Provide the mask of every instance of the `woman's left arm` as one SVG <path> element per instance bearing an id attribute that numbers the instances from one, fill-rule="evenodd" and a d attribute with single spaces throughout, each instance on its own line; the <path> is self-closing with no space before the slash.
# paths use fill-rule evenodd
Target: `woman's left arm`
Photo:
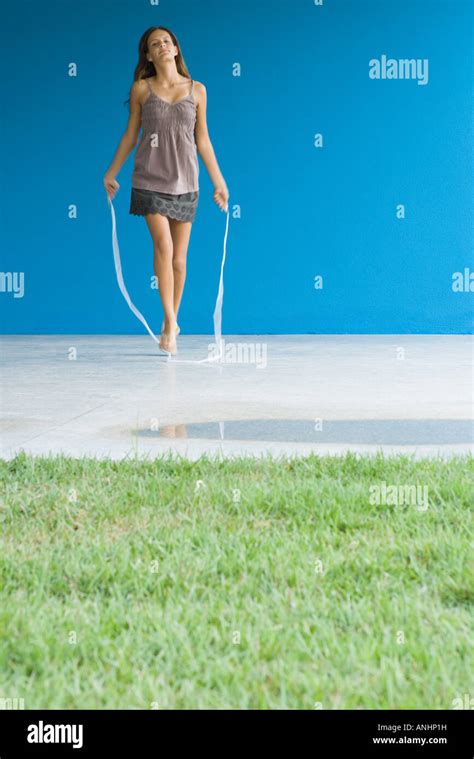
<path id="1" fill-rule="evenodd" d="M 197 150 L 202 159 L 214 186 L 214 199 L 217 205 L 223 210 L 227 210 L 227 203 L 229 195 L 228 189 L 219 167 L 209 135 L 206 121 L 207 93 L 204 84 L 195 81 L 195 97 L 197 114 L 196 118 L 195 133 L 195 139 Z"/>

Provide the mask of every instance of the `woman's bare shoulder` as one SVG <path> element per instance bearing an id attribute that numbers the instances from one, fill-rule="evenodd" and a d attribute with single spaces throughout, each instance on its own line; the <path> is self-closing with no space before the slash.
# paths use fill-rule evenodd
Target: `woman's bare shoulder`
<path id="1" fill-rule="evenodd" d="M 206 96 L 206 89 L 205 85 L 201 82 L 194 80 L 194 90 L 195 98 L 197 105 L 205 102 Z"/>
<path id="2" fill-rule="evenodd" d="M 136 80 L 132 86 L 132 91 L 136 96 L 137 100 L 140 102 L 141 106 L 147 98 L 149 90 L 148 86 L 144 78 Z"/>

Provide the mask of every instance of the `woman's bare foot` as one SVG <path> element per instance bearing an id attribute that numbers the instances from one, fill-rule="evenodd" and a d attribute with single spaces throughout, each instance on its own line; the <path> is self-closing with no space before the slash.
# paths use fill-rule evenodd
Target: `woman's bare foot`
<path id="1" fill-rule="evenodd" d="M 159 345 L 162 350 L 172 355 L 176 355 L 177 351 L 176 342 L 176 337 L 171 339 L 170 336 L 165 333 L 161 333 L 160 341 Z"/>
<path id="2" fill-rule="evenodd" d="M 177 330 L 177 326 L 176 321 L 171 322 L 171 321 L 165 319 L 163 323 L 163 328 L 160 337 L 160 348 L 174 356 L 177 352 L 176 341 Z"/>

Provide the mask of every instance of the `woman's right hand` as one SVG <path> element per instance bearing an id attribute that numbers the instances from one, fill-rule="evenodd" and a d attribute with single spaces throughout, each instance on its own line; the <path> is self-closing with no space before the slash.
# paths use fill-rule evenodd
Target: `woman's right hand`
<path id="1" fill-rule="evenodd" d="M 117 181 L 113 176 L 106 173 L 103 181 L 106 192 L 109 199 L 113 199 L 117 191 L 121 187 Z"/>

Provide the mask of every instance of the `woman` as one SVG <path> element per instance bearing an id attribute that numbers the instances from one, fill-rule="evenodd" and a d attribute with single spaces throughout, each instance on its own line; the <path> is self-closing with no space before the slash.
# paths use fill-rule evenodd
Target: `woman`
<path id="1" fill-rule="evenodd" d="M 112 162 L 104 177 L 104 187 L 111 200 L 120 186 L 116 179 L 118 172 L 137 143 L 141 127 L 142 137 L 136 152 L 132 183 L 130 213 L 145 217 L 153 241 L 154 257 L 154 268 L 164 312 L 164 318 L 159 346 L 168 353 L 177 354 L 176 338 L 180 331 L 177 320 L 186 274 L 186 258 L 190 235 L 197 208 L 199 192 L 198 179 L 199 169 L 196 148 L 203 161 L 214 185 L 214 200 L 221 210 L 227 211 L 228 189 L 219 168 L 209 136 L 206 121 L 207 92 L 204 85 L 191 79 L 175 35 L 166 27 L 150 27 L 142 36 L 139 43 L 139 57 L 130 94 L 130 112 L 128 124 Z"/>

